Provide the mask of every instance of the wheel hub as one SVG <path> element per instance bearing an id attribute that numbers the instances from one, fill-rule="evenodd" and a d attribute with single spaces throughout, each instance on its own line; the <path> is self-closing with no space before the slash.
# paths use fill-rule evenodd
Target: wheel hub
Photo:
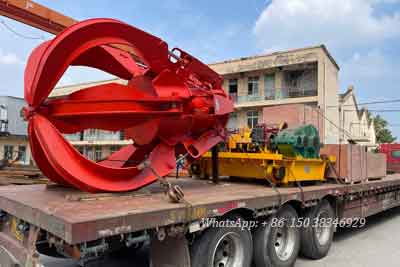
<path id="1" fill-rule="evenodd" d="M 274 237 L 274 245 L 276 253 L 280 260 L 285 261 L 289 259 L 294 251 L 295 245 L 295 229 L 289 225 L 288 226 L 288 222 L 285 222 L 283 226 L 278 228 Z"/>
<path id="2" fill-rule="evenodd" d="M 328 219 L 329 221 L 330 217 L 328 213 L 324 211 L 320 211 L 320 212 L 317 217 L 317 224 L 315 230 L 316 239 L 320 245 L 324 245 L 328 243 L 330 238 L 331 224 L 329 224 Z M 321 224 L 321 219 L 324 219 L 325 223 Z"/>
<path id="3" fill-rule="evenodd" d="M 239 235 L 236 233 L 230 232 L 221 237 L 217 244 L 213 254 L 213 267 L 234 267 L 243 265 L 244 257 L 244 248 Z"/>

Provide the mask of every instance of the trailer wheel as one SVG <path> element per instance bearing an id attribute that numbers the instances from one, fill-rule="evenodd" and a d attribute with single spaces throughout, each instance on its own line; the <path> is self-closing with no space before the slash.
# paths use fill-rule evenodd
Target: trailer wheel
<path id="1" fill-rule="evenodd" d="M 310 223 L 306 225 L 306 223 L 302 229 L 301 234 L 301 246 L 300 253 L 304 256 L 311 259 L 320 259 L 326 256 L 331 246 L 334 232 L 334 226 L 333 222 L 335 215 L 333 208 L 327 200 L 322 200 L 317 206 L 313 207 L 307 211 L 305 215 L 304 220 L 308 220 Z"/>
<path id="2" fill-rule="evenodd" d="M 295 209 L 289 205 L 284 205 L 276 214 L 271 216 L 257 228 L 254 234 L 254 262 L 256 267 L 270 267 L 275 266 L 280 267 L 293 266 L 297 258 L 300 246 L 300 230 L 292 223 L 297 221 L 298 217 Z"/>
<path id="3" fill-rule="evenodd" d="M 242 229 L 238 227 L 227 226 L 229 227 L 213 227 L 206 230 L 199 238 L 195 240 L 191 248 L 191 267 L 198 267 L 250 267 L 251 263 L 251 257 L 253 252 L 251 232 L 247 229 Z M 240 218 L 236 218 L 232 220 L 237 220 Z"/>

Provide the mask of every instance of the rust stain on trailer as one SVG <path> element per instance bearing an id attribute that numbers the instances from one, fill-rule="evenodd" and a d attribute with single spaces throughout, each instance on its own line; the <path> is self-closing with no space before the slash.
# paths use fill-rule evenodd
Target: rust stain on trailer
<path id="1" fill-rule="evenodd" d="M 127 232 L 138 231 L 173 224 L 189 222 L 206 217 L 219 216 L 218 211 L 229 211 L 233 208 L 245 207 L 254 210 L 266 208 L 270 210 L 293 197 L 297 198 L 303 196 L 306 201 L 318 198 L 333 190 L 339 195 L 345 195 L 346 215 L 351 214 L 360 216 L 362 205 L 358 192 L 364 192 L 369 189 L 380 187 L 386 190 L 391 186 L 400 186 L 400 175 L 392 175 L 378 181 L 370 181 L 365 184 L 344 185 L 338 184 L 326 184 L 303 187 L 303 194 L 299 194 L 299 188 L 278 188 L 282 199 L 281 203 L 277 194 L 272 188 L 251 183 L 231 183 L 227 186 L 220 186 L 197 180 L 183 178 L 173 181 L 181 186 L 185 192 L 185 199 L 189 204 L 174 204 L 166 201 L 164 193 L 160 191 L 158 185 L 150 186 L 147 190 L 154 190 L 151 195 L 137 196 L 125 198 L 116 197 L 110 198 L 105 201 L 66 201 L 65 196 L 75 194 L 76 190 L 61 187 L 49 188 L 43 185 L 13 186 L 0 187 L 0 205 L 2 210 L 23 220 L 39 227 L 64 240 L 70 244 L 75 244 L 95 240 L 102 237 Z M 351 201 L 347 192 L 356 192 L 351 196 L 357 200 Z M 392 203 L 386 201 L 385 206 L 392 207 Z"/>

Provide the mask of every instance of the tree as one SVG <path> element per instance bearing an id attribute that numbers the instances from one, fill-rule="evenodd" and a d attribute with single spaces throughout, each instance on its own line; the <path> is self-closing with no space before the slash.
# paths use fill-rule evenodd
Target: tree
<path id="1" fill-rule="evenodd" d="M 397 138 L 393 136 L 391 132 L 387 127 L 388 127 L 388 122 L 383 118 L 379 115 L 378 115 L 374 117 L 374 125 L 376 136 L 376 142 L 380 144 L 383 143 L 393 143 L 396 139 Z"/>

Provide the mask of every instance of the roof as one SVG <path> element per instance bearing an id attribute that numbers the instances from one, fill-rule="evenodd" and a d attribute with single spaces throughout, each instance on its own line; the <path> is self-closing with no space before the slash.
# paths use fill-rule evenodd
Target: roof
<path id="1" fill-rule="evenodd" d="M 1 98 L 11 98 L 12 99 L 25 101 L 24 98 L 20 97 L 12 96 L 4 95 L 0 95 Z"/>
<path id="2" fill-rule="evenodd" d="M 94 86 L 111 83 L 122 83 L 125 81 L 123 80 L 118 78 L 114 78 L 114 79 L 101 80 L 97 81 L 87 82 L 74 84 L 57 87 L 53 90 L 49 96 L 49 98 L 59 97 L 63 96 L 68 95 L 77 91 L 88 88 Z"/>
<path id="3" fill-rule="evenodd" d="M 59 86 L 54 88 L 54 90 L 62 89 L 67 88 L 81 86 L 87 85 L 91 85 L 99 83 L 104 83 L 116 81 L 121 80 L 118 78 L 114 78 L 112 79 L 98 80 L 87 82 L 76 83 L 67 85 Z"/>
<path id="4" fill-rule="evenodd" d="M 339 100 L 340 102 L 344 102 L 348 97 L 353 96 L 354 98 L 353 90 L 354 92 L 354 88 L 353 86 L 349 86 L 345 92 L 341 94 L 339 94 Z M 356 100 L 355 103 L 357 104 Z"/>
<path id="5" fill-rule="evenodd" d="M 218 62 L 213 62 L 215 63 L 208 64 L 209 66 L 227 63 L 245 61 L 243 60 L 255 59 L 264 57 L 269 56 L 273 56 L 301 51 L 308 50 L 321 48 L 327 56 L 339 71 L 341 69 L 340 68 L 338 64 L 331 54 L 330 53 L 327 48 L 324 44 L 319 45 L 302 48 L 292 49 L 289 50 L 279 51 L 267 54 L 258 55 L 246 57 L 243 57 L 235 59 L 231 59 Z"/>
<path id="6" fill-rule="evenodd" d="M 361 108 L 361 110 L 358 106 L 357 100 L 355 95 L 354 92 L 354 88 L 353 86 L 349 86 L 345 93 L 339 94 L 339 100 L 340 106 L 350 97 L 352 97 L 355 105 L 355 111 L 360 120 L 365 114 L 367 116 L 368 126 L 370 126 L 373 120 L 370 120 L 368 117 L 368 109 L 364 107 Z"/>

